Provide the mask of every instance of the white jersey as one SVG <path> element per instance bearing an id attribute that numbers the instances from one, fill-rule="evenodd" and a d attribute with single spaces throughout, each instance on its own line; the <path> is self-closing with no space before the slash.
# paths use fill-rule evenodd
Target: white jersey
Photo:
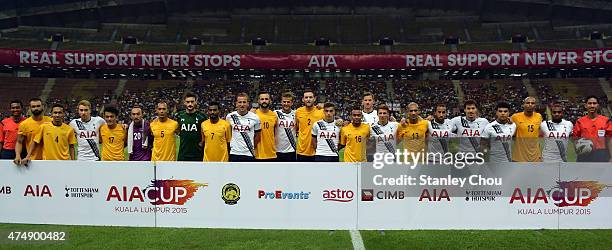
<path id="1" fill-rule="evenodd" d="M 542 152 L 543 162 L 567 162 L 567 145 L 573 129 L 573 124 L 564 119 L 559 123 L 555 123 L 551 121 L 543 121 L 540 126 L 540 129 L 544 137 L 544 147 Z"/>
<path id="2" fill-rule="evenodd" d="M 516 124 L 512 123 L 500 124 L 497 120 L 488 124 L 480 136 L 489 140 L 489 162 L 512 162 L 511 146 L 511 142 L 514 135 L 516 131 Z"/>
<path id="3" fill-rule="evenodd" d="M 277 124 L 275 131 L 275 139 L 276 151 L 279 153 L 291 153 L 296 151 L 297 143 L 296 137 L 295 116 L 295 110 L 291 110 L 290 113 L 285 113 L 281 110 L 275 110 L 278 119 Z"/>
<path id="4" fill-rule="evenodd" d="M 466 117 L 458 116 L 451 119 L 452 132 L 456 134 L 457 137 L 459 137 L 459 152 L 470 152 L 475 153 L 480 152 L 480 139 L 482 132 L 488 123 L 489 123 L 487 119 L 483 118 L 477 118 L 473 121 L 469 121 Z"/>
<path id="5" fill-rule="evenodd" d="M 370 131 L 371 139 L 375 141 L 376 149 L 376 153 L 395 153 L 397 144 L 396 140 L 397 138 L 397 130 L 400 123 L 394 122 L 389 122 L 385 125 L 381 125 L 377 122 L 370 126 Z"/>
<path id="6" fill-rule="evenodd" d="M 371 126 L 371 125 L 376 123 L 380 120 L 379 119 L 377 115 L 377 111 L 378 110 L 374 109 L 369 113 L 364 112 L 366 111 L 362 111 L 363 116 L 362 118 L 362 122 L 367 124 Z"/>
<path id="7" fill-rule="evenodd" d="M 74 129 L 77 140 L 78 147 L 77 148 L 77 160 L 86 161 L 97 161 L 101 160 L 100 152 L 98 147 L 99 143 L 99 130 L 102 125 L 106 123 L 104 119 L 97 116 L 92 116 L 88 122 L 83 122 L 81 118 L 75 119 L 72 120 L 69 125 Z"/>
<path id="8" fill-rule="evenodd" d="M 340 127 L 336 126 L 335 121 L 329 123 L 324 120 L 318 120 L 313 126 L 312 131 L 312 135 L 317 138 L 317 143 L 315 151 L 315 155 L 324 156 L 338 156 L 338 145 L 340 137 Z"/>
<path id="9" fill-rule="evenodd" d="M 439 153 L 443 155 L 449 151 L 449 145 L 450 137 L 453 137 L 451 120 L 446 119 L 441 123 L 439 123 L 434 120 L 430 121 L 428 125 L 428 152 L 433 153 Z M 435 158 L 433 154 L 429 154 L 429 160 L 434 160 Z"/>
<path id="10" fill-rule="evenodd" d="M 250 156 L 255 157 L 255 151 L 254 142 L 255 132 L 261 130 L 261 123 L 259 117 L 254 113 L 249 111 L 245 116 L 239 115 L 237 111 L 234 111 L 226 116 L 226 120 L 230 123 L 232 130 L 232 138 L 230 142 L 230 154 L 237 155 Z"/>

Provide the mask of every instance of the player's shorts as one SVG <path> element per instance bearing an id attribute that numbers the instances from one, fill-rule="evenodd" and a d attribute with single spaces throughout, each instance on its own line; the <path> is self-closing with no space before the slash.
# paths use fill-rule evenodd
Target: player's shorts
<path id="1" fill-rule="evenodd" d="M 11 159 L 11 160 L 15 159 L 16 155 L 15 151 L 13 150 L 6 149 L 2 149 L 2 151 L 0 154 L 0 159 Z M 27 155 L 28 154 L 24 151 L 26 150 L 22 150 L 21 158 L 25 158 Z"/>
<path id="2" fill-rule="evenodd" d="M 337 156 L 323 156 L 315 155 L 315 161 L 318 162 L 339 162 L 339 157 Z"/>
<path id="3" fill-rule="evenodd" d="M 315 161 L 315 157 L 313 156 L 308 156 L 297 154 L 297 162 L 313 162 Z"/>
<path id="4" fill-rule="evenodd" d="M 229 157 L 229 162 L 251 162 L 255 161 L 255 158 L 251 156 L 240 155 L 236 155 L 230 154 Z"/>
<path id="5" fill-rule="evenodd" d="M 261 162 L 276 162 L 277 160 L 277 158 L 269 158 L 267 159 L 257 159 L 254 161 Z"/>
<path id="6" fill-rule="evenodd" d="M 277 156 L 276 161 L 279 162 L 295 162 L 296 160 L 296 154 L 295 152 L 285 153 L 278 153 L 277 151 Z"/>
<path id="7" fill-rule="evenodd" d="M 176 160 L 179 161 L 192 161 L 201 162 L 203 158 L 203 156 L 199 156 L 201 157 L 190 158 L 192 157 L 184 157 Z"/>
<path id="8" fill-rule="evenodd" d="M 608 162 L 610 158 L 609 152 L 608 149 L 600 149 L 598 150 L 594 150 L 587 154 L 583 155 L 578 155 L 577 158 L 577 162 Z"/>

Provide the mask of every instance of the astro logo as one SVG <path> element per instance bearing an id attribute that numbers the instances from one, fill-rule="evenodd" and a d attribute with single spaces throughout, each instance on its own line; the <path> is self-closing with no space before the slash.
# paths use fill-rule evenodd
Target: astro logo
<path id="1" fill-rule="evenodd" d="M 523 204 L 534 204 L 539 202 L 544 203 L 553 203 L 556 207 L 579 206 L 585 207 L 589 205 L 592 201 L 596 199 L 601 191 L 607 186 L 596 181 L 558 181 L 556 186 L 546 192 L 542 187 L 535 190 L 529 188 L 522 190 L 516 187 L 510 199 L 510 203 L 519 202 Z"/>
<path id="2" fill-rule="evenodd" d="M 284 192 L 280 190 L 277 190 L 273 192 L 267 192 L 263 190 L 258 190 L 258 198 L 261 199 L 268 199 L 287 200 L 285 199 L 294 200 L 306 200 L 310 198 L 311 192 L 306 192 L 302 191 L 298 192 Z"/>
<path id="3" fill-rule="evenodd" d="M 180 205 L 184 205 L 188 200 L 192 198 L 199 188 L 208 186 L 208 183 L 196 183 L 192 180 L 152 180 L 150 185 L 143 189 L 135 186 L 133 187 L 122 186 L 124 187 L 111 186 L 107 196 L 106 201 L 117 200 L 115 201 L 131 202 L 135 200 L 142 202 L 146 199 L 153 205 L 164 205 L 169 204 Z"/>
<path id="4" fill-rule="evenodd" d="M 349 202 L 353 201 L 354 196 L 354 192 L 351 190 L 331 189 L 333 190 L 323 190 L 323 201 L 347 202 Z"/>

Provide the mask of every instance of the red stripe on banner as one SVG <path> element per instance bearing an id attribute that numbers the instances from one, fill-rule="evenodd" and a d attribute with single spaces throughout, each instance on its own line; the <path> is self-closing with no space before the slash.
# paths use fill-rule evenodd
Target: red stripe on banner
<path id="1" fill-rule="evenodd" d="M 324 201 L 330 201 L 345 202 L 350 202 L 354 199 L 347 200 L 333 199 L 324 199 Z"/>
<path id="2" fill-rule="evenodd" d="M 597 48 L 595 49 L 545 50 L 533 51 L 517 51 L 438 53 L 375 54 L 240 54 L 162 53 L 104 52 L 36 50 L 28 49 L 0 49 L 0 64 L 20 66 L 43 66 L 60 67 L 118 69 L 140 68 L 147 69 L 470 69 L 515 68 L 566 67 L 607 66 L 612 65 L 612 48 Z"/>

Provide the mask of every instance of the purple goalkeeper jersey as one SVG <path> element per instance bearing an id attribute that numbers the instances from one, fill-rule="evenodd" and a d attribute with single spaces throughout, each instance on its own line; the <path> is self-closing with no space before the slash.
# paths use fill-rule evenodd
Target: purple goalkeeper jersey
<path id="1" fill-rule="evenodd" d="M 133 130 L 133 134 L 129 136 L 133 136 L 133 148 L 132 153 L 129 158 L 130 161 L 150 161 L 152 152 L 152 145 L 153 139 L 150 133 L 143 132 L 148 131 L 149 127 L 149 123 L 145 122 L 144 127 L 138 127 L 134 126 Z M 142 141 L 146 133 L 149 138 L 148 139 L 148 145 L 147 149 L 142 149 Z"/>

